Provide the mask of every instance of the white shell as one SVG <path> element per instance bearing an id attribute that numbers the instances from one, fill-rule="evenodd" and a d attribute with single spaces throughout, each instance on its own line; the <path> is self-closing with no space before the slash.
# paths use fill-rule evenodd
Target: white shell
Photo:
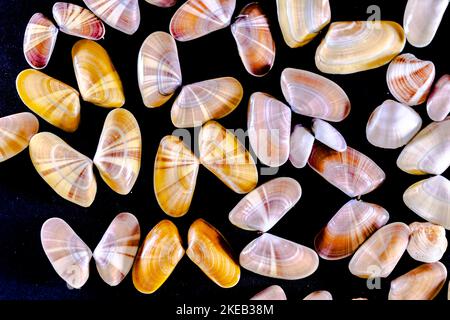
<path id="1" fill-rule="evenodd" d="M 312 130 L 316 139 L 324 144 L 329 147 L 339 152 L 344 152 L 347 148 L 346 142 L 344 138 L 333 126 L 326 122 L 320 119 L 313 119 L 312 124 Z"/>
<path id="2" fill-rule="evenodd" d="M 297 168 L 302 168 L 306 166 L 308 160 L 311 153 L 315 138 L 310 131 L 301 125 L 296 125 L 291 135 L 290 142 L 290 150 L 289 159 L 292 165 Z"/>
<path id="3" fill-rule="evenodd" d="M 445 229 L 441 226 L 430 223 L 423 223 L 415 222 L 409 225 L 411 232 L 410 239 L 407 249 L 410 256 L 415 260 L 428 263 L 432 263 L 440 260 L 445 252 L 447 248 L 448 243 L 446 238 Z"/>

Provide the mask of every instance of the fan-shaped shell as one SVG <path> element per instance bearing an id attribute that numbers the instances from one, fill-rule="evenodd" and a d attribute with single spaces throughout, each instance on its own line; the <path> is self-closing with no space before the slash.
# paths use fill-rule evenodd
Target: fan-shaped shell
<path id="1" fill-rule="evenodd" d="M 221 287 L 228 288 L 235 286 L 239 282 L 240 276 L 240 268 L 233 257 L 231 249 L 224 237 L 212 226 L 202 219 L 198 219 L 189 227 L 188 238 L 188 248 L 186 252 L 187 256 L 214 282 Z"/>
<path id="2" fill-rule="evenodd" d="M 395 22 L 389 21 L 357 21 L 355 22 L 335 22 L 331 24 L 324 39 L 319 46 L 316 52 L 315 60 L 317 68 L 324 73 L 339 74 L 348 74 L 376 68 L 384 65 L 389 62 L 403 50 L 406 41 L 403 28 Z"/>
<path id="3" fill-rule="evenodd" d="M 271 300 L 275 301 L 276 300 L 288 300 L 284 291 L 280 286 L 276 285 L 272 285 L 254 295 L 250 300 L 267 300 L 265 301 Z"/>
<path id="4" fill-rule="evenodd" d="M 36 134 L 39 128 L 39 123 L 37 118 L 32 114 L 28 112 L 24 112 L 20 113 L 14 114 L 0 118 L 0 163 L 11 158 L 27 148 L 30 140 L 33 135 Z"/>
<path id="5" fill-rule="evenodd" d="M 16 88 L 20 98 L 27 107 L 49 123 L 67 132 L 74 132 L 78 127 L 80 119 L 80 108 L 79 95 L 77 91 L 71 87 L 39 71 L 30 69 L 20 72 L 16 79 Z"/>
<path id="6" fill-rule="evenodd" d="M 427 112 L 430 118 L 434 121 L 442 121 L 447 117 L 450 112 L 450 75 L 448 74 L 443 76 L 439 79 L 435 85 L 433 90 L 430 95 L 427 102 Z"/>
<path id="7" fill-rule="evenodd" d="M 131 191 L 137 179 L 140 169 L 141 162 L 142 142 L 140 129 L 138 123 L 132 113 L 124 109 L 115 109 L 110 112 L 106 118 L 94 159 L 94 163 L 98 169 L 103 179 L 111 189 L 120 194 L 126 195 Z"/>
<path id="8" fill-rule="evenodd" d="M 59 195 L 63 198 L 84 207 L 89 207 L 94 200 L 97 189 L 96 181 L 93 172 L 91 160 L 71 147 L 61 139 L 52 133 L 46 132 L 42 132 L 33 136 L 29 145 L 31 160 L 36 170 L 48 185 Z"/>
<path id="9" fill-rule="evenodd" d="M 290 140 L 290 150 L 289 159 L 292 165 L 297 168 L 302 168 L 306 166 L 308 160 L 312 150 L 314 142 L 314 137 L 309 130 L 301 125 L 296 125 L 291 135 Z"/>
<path id="10" fill-rule="evenodd" d="M 242 251 L 240 255 L 240 265 L 245 269 L 264 276 L 288 280 L 295 280 L 304 278 L 315 272 L 318 267 L 319 261 L 317 254 L 309 248 L 285 239 L 267 233 L 265 233 L 248 244 Z"/>
<path id="11" fill-rule="evenodd" d="M 72 47 L 72 56 L 75 73 L 79 89 L 83 100 L 104 107 L 121 107 L 125 103 L 125 99 L 122 86 L 121 80 L 110 59 L 107 52 L 96 42 L 89 40 L 80 40 Z"/>
<path id="12" fill-rule="evenodd" d="M 232 210 L 229 215 L 230 222 L 240 228 L 246 230 L 266 232 L 272 228 L 300 199 L 302 192 L 300 184 L 294 179 L 286 177 L 280 177 L 269 181 L 260 186 L 245 196 Z"/>
<path id="13" fill-rule="evenodd" d="M 307 116 L 334 122 L 341 121 L 347 117 L 350 112 L 351 107 L 349 98 L 342 88 L 332 81 L 320 75 L 308 71 L 297 69 L 287 68 L 283 70 L 281 77 L 281 86 L 284 97 L 291 107 L 294 112 Z"/>
<path id="14" fill-rule="evenodd" d="M 77 289 L 82 287 L 88 279 L 89 275 L 89 263 L 92 257 L 92 253 L 88 246 L 84 243 L 69 225 L 63 220 L 59 218 L 49 218 L 42 226 L 40 235 L 42 246 L 47 257 L 55 270 L 58 274 L 69 286 Z"/>
<path id="15" fill-rule="evenodd" d="M 407 249 L 410 256 L 415 260 L 428 263 L 432 263 L 441 260 L 447 248 L 448 243 L 446 237 L 445 229 L 441 226 L 429 223 L 424 223 L 415 222 L 409 225 L 411 231 L 410 240 Z"/>
<path id="16" fill-rule="evenodd" d="M 336 260 L 345 258 L 353 254 L 362 243 L 378 229 L 386 224 L 389 219 L 389 214 L 385 209 L 377 205 L 357 200 L 350 200 L 338 211 L 321 231 L 317 235 L 315 239 L 315 248 L 320 257 L 327 260 Z"/>
<path id="17" fill-rule="evenodd" d="M 313 119 L 312 124 L 312 130 L 314 134 L 315 139 L 321 142 L 327 146 L 339 152 L 344 152 L 347 148 L 346 142 L 344 138 L 333 126 L 326 122 L 320 119 Z"/>
<path id="18" fill-rule="evenodd" d="M 180 217 L 187 213 L 191 203 L 195 188 L 199 165 L 199 161 L 190 149 L 189 150 L 177 136 L 166 136 L 161 141 L 157 153 L 154 168 L 154 189 L 157 201 L 163 211 L 167 214 L 173 217 Z"/>
<path id="19" fill-rule="evenodd" d="M 239 104 L 243 96 L 243 89 L 239 81 L 231 77 L 224 77 L 204 81 L 184 86 L 174 103 L 171 110 L 171 118 L 174 125 L 179 128 L 183 128 L 199 126 L 211 119 L 219 119 L 231 113 Z"/>
<path id="20" fill-rule="evenodd" d="M 149 108 L 158 107 L 162 105 L 171 98 L 178 87 L 181 86 L 182 78 L 176 43 L 172 36 L 164 32 L 157 31 L 151 34 L 144 40 L 138 55 L 138 81 L 140 90 L 144 105 Z"/>
<path id="21" fill-rule="evenodd" d="M 306 296 L 303 300 L 333 300 L 331 293 L 329 291 L 321 290 L 319 291 L 315 291 Z"/>

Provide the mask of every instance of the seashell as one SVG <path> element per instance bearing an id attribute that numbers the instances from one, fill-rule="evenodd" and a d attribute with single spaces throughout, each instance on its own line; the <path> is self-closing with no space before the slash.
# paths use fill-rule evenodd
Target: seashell
<path id="1" fill-rule="evenodd" d="M 138 0 L 83 0 L 87 7 L 97 16 L 106 23 L 113 28 L 130 35 L 135 33 L 139 27 L 140 23 L 140 13 Z"/>
<path id="2" fill-rule="evenodd" d="M 273 301 L 278 300 L 288 300 L 284 291 L 280 286 L 276 285 L 271 285 L 273 286 L 270 286 L 253 296 L 250 300 L 264 300 L 269 301 L 269 300 Z"/>
<path id="3" fill-rule="evenodd" d="M 332 126 L 328 123 L 320 119 L 313 119 L 312 124 L 312 131 L 314 134 L 315 139 L 316 139 L 332 149 L 339 152 L 343 152 L 347 149 L 347 145 L 345 140 L 343 136 Z"/>
<path id="4" fill-rule="evenodd" d="M 103 22 L 99 19 L 90 11 L 80 6 L 74 4 L 62 2 L 57 2 L 53 5 L 52 14 L 61 31 L 67 34 L 91 40 L 98 40 L 103 39 L 106 31 Z"/>
<path id="5" fill-rule="evenodd" d="M 123 280 L 131 269 L 139 246 L 140 234 L 140 228 L 139 223 L 135 216 L 129 213 L 124 212 L 117 215 L 111 223 L 94 251 L 93 256 L 95 260 L 97 269 L 102 279 L 111 286 L 116 286 Z"/>
<path id="6" fill-rule="evenodd" d="M 307 116 L 334 122 L 339 122 L 346 118 L 350 112 L 351 107 L 349 99 L 344 90 L 335 83 L 328 79 L 317 74 L 308 71 L 297 69 L 287 68 L 283 70 L 281 77 L 281 86 L 283 94 L 288 103 L 294 112 Z"/>
<path id="7" fill-rule="evenodd" d="M 408 173 L 417 175 L 430 174 L 440 175 L 450 166 L 450 117 L 444 121 L 432 123 L 419 132 L 406 146 L 400 154 L 397 160 L 397 166 L 402 170 Z"/>
<path id="8" fill-rule="evenodd" d="M 89 207 L 94 200 L 97 189 L 96 181 L 93 172 L 91 160 L 71 147 L 61 139 L 52 133 L 46 132 L 42 132 L 33 136 L 29 145 L 31 160 L 36 170 L 44 180 L 58 195 L 67 200 L 84 207 Z"/>
<path id="9" fill-rule="evenodd" d="M 158 107 L 162 105 L 172 97 L 177 88 L 181 86 L 182 78 L 176 43 L 172 36 L 164 32 L 154 32 L 147 37 L 144 41 L 139 52 L 138 59 L 138 82 L 144 105 L 149 108 Z"/>
<path id="10" fill-rule="evenodd" d="M 389 214 L 383 207 L 374 204 L 352 199 L 345 204 L 331 219 L 327 224 L 317 235 L 315 239 L 315 247 L 316 251 L 321 258 L 328 260 L 337 260 L 345 258 L 353 254 L 361 244 L 377 230 L 386 224 L 389 219 Z"/>
<path id="11" fill-rule="evenodd" d="M 445 229 L 441 226 L 429 223 L 423 223 L 415 222 L 409 225 L 411 232 L 409 243 L 407 249 L 410 256 L 415 260 L 428 263 L 433 263 L 441 260 L 447 248 L 448 243 L 446 238 Z"/>
<path id="12" fill-rule="evenodd" d="M 192 152 L 191 150 L 186 147 L 179 137 L 173 136 L 166 136 L 161 141 L 157 153 L 154 168 L 154 189 L 157 201 L 163 211 L 167 214 L 173 217 L 180 217 L 187 213 L 190 206 L 195 188 L 197 176 L 199 168 L 199 161 Z"/>
<path id="13" fill-rule="evenodd" d="M 142 293 L 148 294 L 153 293 L 164 283 L 173 271 L 178 263 L 184 255 L 185 252 L 182 246 L 182 241 L 177 228 L 170 220 L 162 220 L 150 231 L 139 249 L 135 262 L 133 266 L 132 275 L 133 283 L 136 289 Z"/>
<path id="14" fill-rule="evenodd" d="M 424 219 L 428 221 L 442 226 L 448 230 L 450 230 L 450 181 L 444 177 L 439 175 L 417 182 L 408 188 L 403 195 L 403 200 L 407 207 Z"/>
<path id="15" fill-rule="evenodd" d="M 426 47 L 431 43 L 438 29 L 449 2 L 448 0 L 433 0 L 424 2 L 420 0 L 408 0 L 408 2 L 405 10 L 403 24 L 408 42 L 415 47 Z"/>
<path id="16" fill-rule="evenodd" d="M 26 60 L 31 67 L 37 69 L 42 69 L 46 67 L 49 62 L 51 56 L 57 39 L 58 29 L 51 21 L 41 13 L 35 13 L 31 18 L 28 23 L 25 31 L 23 45 L 23 50 Z"/>
<path id="17" fill-rule="evenodd" d="M 323 177 L 323 178 L 346 194 L 350 197 L 357 197 L 369 193 L 378 187 L 385 180 L 385 174 L 379 166 L 369 158 L 355 149 L 349 147 L 343 152 L 338 152 L 319 144 L 314 144 L 312 152 L 308 162 L 309 166 Z"/>
<path id="18" fill-rule="evenodd" d="M 290 139 L 291 113 L 291 109 L 268 94 L 257 92 L 252 94 L 249 101 L 247 122 L 250 145 L 261 162 L 272 167 L 278 167 L 285 163 L 289 157 Z"/>
<path id="19" fill-rule="evenodd" d="M 125 103 L 125 99 L 122 86 L 121 80 L 110 59 L 107 52 L 96 42 L 89 40 L 80 40 L 72 47 L 72 56 L 75 73 L 79 89 L 83 100 L 102 107 L 121 107 Z"/>
<path id="20" fill-rule="evenodd" d="M 291 135 L 290 140 L 290 150 L 289 159 L 292 165 L 297 168 L 302 168 L 306 166 L 307 162 L 312 150 L 314 142 L 314 137 L 309 130 L 301 125 L 296 125 Z"/>
<path id="21" fill-rule="evenodd" d="M 319 290 L 321 291 L 315 291 L 306 296 L 303 300 L 333 300 L 332 296 L 330 292 L 323 290 Z"/>
<path id="22" fill-rule="evenodd" d="M 450 111 L 450 75 L 448 74 L 443 76 L 439 79 L 435 85 L 433 90 L 430 95 L 427 102 L 427 112 L 430 118 L 434 121 L 441 121 L 445 119 L 449 115 Z"/>
<path id="23" fill-rule="evenodd" d="M 240 265 L 244 268 L 255 273 L 265 276 L 275 278 L 289 280 L 295 280 L 304 278 L 310 275 L 316 271 L 318 267 L 319 261 L 317 254 L 309 248 L 285 239 L 266 233 L 265 233 L 248 244 L 242 251 L 240 255 Z"/>
<path id="24" fill-rule="evenodd" d="M 389 276 L 395 267 L 405 251 L 407 247 L 410 233 L 409 227 L 403 223 L 396 222 L 387 225 L 378 230 L 366 241 L 361 245 L 352 258 L 349 264 L 349 269 L 352 274 L 361 278 L 384 278 Z"/>
<path id="25" fill-rule="evenodd" d="M 177 0 L 146 0 L 146 2 L 159 7 L 166 8 L 174 6 L 176 4 Z"/>
<path id="26" fill-rule="evenodd" d="M 447 268 L 440 262 L 434 262 L 436 263 L 423 264 L 418 267 L 395 279 L 391 283 L 388 299 L 391 300 L 432 300 L 438 295 L 445 283 L 447 276 Z"/>
<path id="27" fill-rule="evenodd" d="M 406 53 L 398 56 L 389 64 L 386 77 L 388 87 L 391 93 L 397 100 L 410 106 L 420 105 L 426 101 L 435 77 L 435 65 L 430 61 L 426 61 L 418 59 L 414 55 Z"/>
<path id="28" fill-rule="evenodd" d="M 187 256 L 214 282 L 222 288 L 230 288 L 234 286 L 239 282 L 240 276 L 240 268 L 233 257 L 230 246 L 222 235 L 212 226 L 202 219 L 197 219 L 190 227 L 188 233 L 188 248 L 186 252 Z"/>
<path id="29" fill-rule="evenodd" d="M 287 177 L 280 177 L 269 181 L 260 186 L 245 196 L 232 210 L 229 215 L 230 222 L 240 228 L 245 230 L 266 232 L 272 228 L 300 199 L 302 192 L 300 184 L 294 179 Z"/>
<path id="30" fill-rule="evenodd" d="M 214 121 L 208 121 L 201 129 L 199 135 L 199 141 L 200 163 L 204 166 L 226 184 L 229 188 L 238 193 L 246 193 L 254 189 L 257 184 L 258 178 L 258 172 L 254 160 L 235 135 L 230 132 L 218 123 Z"/>
<path id="31" fill-rule="evenodd" d="M 270 30 L 268 20 L 264 12 L 261 7 L 256 1 L 248 4 L 243 8 L 233 24 L 231 26 L 231 31 L 236 42 L 239 54 L 246 70 L 252 75 L 258 77 L 266 75 L 272 69 L 275 58 L 275 43 Z"/>
<path id="32" fill-rule="evenodd" d="M 32 114 L 28 112 L 24 112 L 20 113 L 14 114 L 0 118 L 0 163 L 13 157 L 28 147 L 31 137 L 38 132 L 39 126 L 38 119 Z"/>
<path id="33" fill-rule="evenodd" d="M 391 21 L 357 21 L 353 22 L 335 22 L 331 24 L 325 37 L 316 51 L 315 60 L 317 68 L 324 73 L 337 74 L 349 74 L 377 68 L 386 64 L 399 54 L 403 50 L 406 41 L 403 28 L 398 23 Z"/>
<path id="34" fill-rule="evenodd" d="M 225 28 L 230 24 L 231 18 L 236 6 L 236 0 L 187 0 L 175 13 L 170 22 L 170 32 L 175 39 L 179 41 L 189 41 L 203 36 L 215 31 Z"/>
<path id="35" fill-rule="evenodd" d="M 405 145 L 415 136 L 422 126 L 422 120 L 418 113 L 408 106 L 392 100 L 386 100 L 383 104 L 377 107 L 372 113 L 368 121 L 366 129 L 366 136 L 368 141 L 373 145 L 381 148 L 390 149 L 395 149 Z"/>
<path id="36" fill-rule="evenodd" d="M 171 116 L 172 122 L 176 127 L 181 128 L 194 127 L 199 126 L 211 119 L 219 119 L 231 113 L 239 104 L 243 96 L 243 89 L 239 81 L 231 77 L 224 77 L 204 81 L 188 85 L 183 87 L 179 95 L 174 102 L 171 111 Z"/>
<path id="37" fill-rule="evenodd" d="M 59 218 L 50 218 L 42 225 L 40 237 L 43 249 L 52 266 L 60 277 L 71 287 L 79 289 L 85 284 L 89 276 L 89 263 L 92 257 L 92 253 L 88 246 L 84 243 L 69 225 L 63 220 Z"/>
<path id="38" fill-rule="evenodd" d="M 74 132 L 78 127 L 80 119 L 80 106 L 79 95 L 77 91 L 71 87 L 39 71 L 31 69 L 27 69 L 18 74 L 16 81 L 16 89 L 22 101 L 27 107 L 49 123 L 67 132 Z"/>
<path id="39" fill-rule="evenodd" d="M 98 169 L 101 176 L 111 189 L 120 194 L 125 195 L 130 192 L 135 183 L 139 173 L 141 162 L 141 155 L 142 145 L 140 129 L 138 123 L 132 113 L 124 109 L 115 109 L 110 112 L 106 118 L 94 159 L 94 163 Z"/>
<path id="40" fill-rule="evenodd" d="M 329 0 L 277 0 L 277 5 L 278 19 L 284 40 L 289 47 L 294 48 L 306 45 L 308 43 L 314 39 L 318 34 L 331 20 L 331 12 L 329 2 Z"/>

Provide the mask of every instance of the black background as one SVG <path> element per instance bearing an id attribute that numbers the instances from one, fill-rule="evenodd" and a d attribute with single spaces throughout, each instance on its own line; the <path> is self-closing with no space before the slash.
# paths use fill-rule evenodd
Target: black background
<path id="1" fill-rule="evenodd" d="M 165 284 L 155 293 L 149 296 L 141 294 L 134 288 L 130 274 L 118 287 L 110 287 L 101 280 L 92 261 L 90 278 L 82 290 L 69 290 L 52 268 L 41 247 L 39 235 L 42 222 L 51 217 L 60 217 L 66 221 L 93 250 L 116 213 L 131 211 L 139 219 L 143 238 L 156 223 L 167 218 L 156 202 L 152 184 L 154 159 L 160 139 L 174 130 L 169 116 L 173 98 L 162 108 L 146 109 L 142 103 L 137 83 L 136 64 L 138 51 L 144 39 L 152 32 L 159 30 L 168 31 L 170 18 L 183 1 L 168 9 L 159 8 L 140 0 L 141 22 L 139 30 L 131 37 L 107 26 L 106 37 L 100 43 L 108 52 L 123 82 L 126 98 L 125 108 L 133 112 L 139 122 L 143 137 L 142 167 L 136 184 L 129 195 L 121 196 L 115 193 L 97 175 L 98 189 L 96 199 L 90 208 L 82 208 L 59 197 L 39 176 L 33 167 L 27 150 L 0 165 L 0 299 L 119 299 L 160 301 L 209 300 L 240 299 L 245 300 L 271 284 L 282 285 L 289 300 L 299 300 L 314 290 L 329 290 L 337 301 L 360 297 L 378 300 L 386 300 L 390 281 L 420 264 L 405 254 L 391 276 L 382 280 L 382 290 L 368 290 L 365 280 L 357 278 L 348 271 L 349 258 L 339 261 L 320 260 L 319 269 L 310 277 L 296 281 L 285 281 L 263 277 L 242 269 L 241 281 L 232 289 L 222 289 L 214 284 L 185 256 Z M 279 83 L 280 72 L 287 67 L 304 69 L 319 73 L 314 63 L 315 51 L 327 29 L 313 41 L 303 48 L 291 49 L 283 42 L 276 15 L 275 0 L 262 0 L 261 4 L 271 20 L 271 30 L 277 44 L 277 53 L 274 69 L 264 78 L 254 78 L 246 72 L 239 58 L 229 27 L 188 43 L 177 42 L 184 84 L 225 76 L 235 76 L 244 86 L 244 97 L 240 106 L 232 114 L 218 121 L 228 129 L 246 128 L 247 103 L 250 94 L 256 91 L 268 92 L 284 102 Z M 400 150 L 382 150 L 370 145 L 365 138 L 365 126 L 371 112 L 386 99 L 391 98 L 385 80 L 386 66 L 374 70 L 343 76 L 324 75 L 344 88 L 351 100 L 352 110 L 348 118 L 335 125 L 345 137 L 349 145 L 365 153 L 384 169 L 387 175 L 385 183 L 375 191 L 362 197 L 366 201 L 376 203 L 386 208 L 391 216 L 390 222 L 401 221 L 408 223 L 422 220 L 403 205 L 402 194 L 408 186 L 425 177 L 408 175 L 397 168 L 395 162 Z M 349 198 L 308 168 L 296 169 L 289 162 L 280 168 L 277 176 L 291 176 L 299 181 L 304 190 L 299 203 L 269 232 L 311 247 L 316 234 Z M 15 91 L 15 78 L 20 71 L 28 67 L 22 52 L 23 32 L 32 13 L 41 12 L 50 17 L 54 1 L 40 0 L 1 0 L 0 41 L 0 117 L 26 110 Z M 185 242 L 189 226 L 196 218 L 203 218 L 218 228 L 228 240 L 237 255 L 258 234 L 237 229 L 227 220 L 228 213 L 242 197 L 229 189 L 206 169 L 201 166 L 191 209 L 183 218 L 170 219 L 176 223 Z M 76 149 L 90 157 L 94 155 L 105 117 L 109 111 L 82 101 L 80 128 L 74 133 L 66 133 L 40 120 L 40 131 L 49 131 L 58 135 Z M 331 0 L 332 21 L 365 20 L 370 16 L 365 12 L 370 4 L 380 5 L 382 19 L 402 22 L 406 1 Z M 71 60 L 71 47 L 78 39 L 60 32 L 49 65 L 42 71 L 77 88 Z M 432 44 L 426 48 L 418 49 L 407 44 L 404 51 L 432 61 L 436 64 L 437 78 L 450 71 L 449 55 L 446 46 L 450 22 L 448 11 Z M 310 119 L 293 113 L 293 124 L 310 125 Z M 425 124 L 430 122 L 423 105 L 414 108 L 421 114 Z M 249 0 L 238 1 L 235 16 Z M 446 285 L 437 299 L 445 299 L 448 291 Z M 271 180 L 273 176 L 260 176 L 259 184 Z M 450 258 L 447 253 L 442 260 L 449 267 Z M 81 5 L 83 1 L 72 1 Z"/>

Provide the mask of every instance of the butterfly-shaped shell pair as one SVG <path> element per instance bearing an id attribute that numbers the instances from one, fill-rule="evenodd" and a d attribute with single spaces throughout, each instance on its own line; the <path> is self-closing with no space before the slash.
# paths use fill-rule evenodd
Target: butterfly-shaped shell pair
<path id="1" fill-rule="evenodd" d="M 95 259 L 97 270 L 104 281 L 111 286 L 116 286 L 124 279 L 130 270 L 133 264 L 134 258 L 138 249 L 140 237 L 140 229 L 138 221 L 135 216 L 129 213 L 120 213 L 112 221 L 93 253 L 90 249 L 67 223 L 63 220 L 59 218 L 50 218 L 43 225 L 41 231 L 41 241 L 44 251 L 58 275 L 72 288 L 80 288 L 87 282 L 89 275 L 89 265 L 92 255 Z"/>

